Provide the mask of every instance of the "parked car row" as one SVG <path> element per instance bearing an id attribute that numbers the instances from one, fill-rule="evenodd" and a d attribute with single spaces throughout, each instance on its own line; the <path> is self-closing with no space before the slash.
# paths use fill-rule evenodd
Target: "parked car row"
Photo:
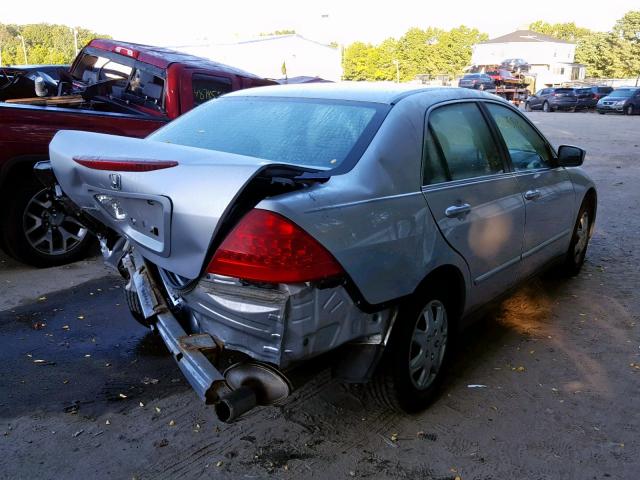
<path id="1" fill-rule="evenodd" d="M 640 113 L 640 87 L 626 87 L 615 89 L 605 86 L 595 86 L 582 88 L 570 88 L 566 87 L 558 88 L 545 88 L 528 97 L 524 105 L 526 111 L 539 110 L 546 112 L 562 110 L 573 111 L 595 109 L 599 114 L 612 113 L 623 113 L 629 115 Z"/>

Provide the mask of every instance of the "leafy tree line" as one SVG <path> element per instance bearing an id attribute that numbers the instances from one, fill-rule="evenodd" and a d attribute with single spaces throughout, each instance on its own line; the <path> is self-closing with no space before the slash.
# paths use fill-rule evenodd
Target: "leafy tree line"
<path id="1" fill-rule="evenodd" d="M 24 25 L 0 24 L 0 40 L 1 62 L 3 66 L 9 65 L 34 64 L 69 64 L 75 58 L 74 35 L 73 29 L 65 25 L 41 23 Z M 76 28 L 78 45 L 79 50 L 93 38 L 111 38 L 106 35 L 102 35 L 84 28 Z M 26 63 L 25 60 L 25 49 L 26 51 Z"/>
<path id="2" fill-rule="evenodd" d="M 425 29 L 411 28 L 399 39 L 389 38 L 377 45 L 360 42 L 355 42 L 345 48 L 343 56 L 344 79 L 349 80 L 396 80 L 398 73 L 400 81 L 413 80 L 417 74 L 437 75 L 441 74 L 460 75 L 470 63 L 473 45 L 488 39 L 487 35 L 474 28 L 462 26 L 447 31 L 430 27 Z M 573 22 L 553 24 L 540 20 L 529 25 L 531 30 L 576 43 L 576 62 L 586 64 L 588 77 L 626 78 L 640 75 L 640 11 L 630 11 L 618 20 L 611 32 L 596 32 L 577 26 Z"/>
<path id="3" fill-rule="evenodd" d="M 412 28 L 398 39 L 388 38 L 378 45 L 360 42 L 355 42 L 345 48 L 343 56 L 344 79 L 349 80 L 395 80 L 399 76 L 400 82 L 414 79 L 417 74 L 427 74 L 431 75 L 444 74 L 457 75 L 470 63 L 473 44 L 489 39 L 487 35 L 475 29 L 463 25 L 448 31 L 430 27 L 426 29 Z"/>
<path id="4" fill-rule="evenodd" d="M 575 62 L 587 65 L 587 76 L 591 77 L 612 78 L 626 78 L 640 76 L 640 11 L 629 11 L 620 19 L 616 22 L 611 32 L 594 32 L 584 28 L 578 27 L 573 23 L 562 23 L 552 24 L 542 21 L 536 21 L 529 26 L 531 30 L 569 41 L 576 42 L 576 49 Z"/>

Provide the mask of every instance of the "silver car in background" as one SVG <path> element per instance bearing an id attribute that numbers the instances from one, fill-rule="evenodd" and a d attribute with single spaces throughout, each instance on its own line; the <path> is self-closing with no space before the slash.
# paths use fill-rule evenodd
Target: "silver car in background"
<path id="1" fill-rule="evenodd" d="M 425 408 L 439 387 L 454 333 L 490 302 L 523 280 L 555 263 L 567 274 L 576 274 L 582 266 L 596 215 L 596 187 L 580 167 L 585 151 L 566 145 L 556 151 L 524 115 L 504 101 L 487 93 L 455 88 L 417 88 L 388 85 L 319 84 L 259 88 L 231 93 L 197 108 L 142 140 L 93 133 L 59 132 L 50 145 L 51 164 L 62 190 L 77 207 L 77 214 L 105 227 L 100 232 L 105 258 L 127 278 L 127 300 L 135 318 L 159 332 L 195 391 L 204 401 L 215 404 L 219 418 L 228 422 L 255 406 L 282 402 L 297 384 L 297 375 L 312 357 L 332 365 L 334 375 L 347 382 L 369 382 L 375 396 L 391 407 L 413 412 Z"/>

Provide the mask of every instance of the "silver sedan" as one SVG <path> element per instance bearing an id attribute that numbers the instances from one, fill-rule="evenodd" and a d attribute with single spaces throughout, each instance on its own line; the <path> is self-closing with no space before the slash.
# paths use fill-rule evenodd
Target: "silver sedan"
<path id="1" fill-rule="evenodd" d="M 73 200 L 75 212 L 99 234 L 106 259 L 128 279 L 127 299 L 135 319 L 159 332 L 199 397 L 215 406 L 219 418 L 228 422 L 255 406 L 283 402 L 297 383 L 299 368 L 315 356 L 345 382 L 369 383 L 377 397 L 390 406 L 412 412 L 424 408 L 437 392 L 447 363 L 452 335 L 491 301 L 528 277 L 552 265 L 573 276 L 582 268 L 598 205 L 594 184 L 580 167 L 586 153 L 578 147 L 562 146 L 556 151 L 523 113 L 495 96 L 467 89 L 361 84 L 319 84 L 299 86 L 278 86 L 239 91 L 208 102 L 142 140 L 68 130 L 57 134 L 50 146 L 51 164 L 63 192 Z"/>

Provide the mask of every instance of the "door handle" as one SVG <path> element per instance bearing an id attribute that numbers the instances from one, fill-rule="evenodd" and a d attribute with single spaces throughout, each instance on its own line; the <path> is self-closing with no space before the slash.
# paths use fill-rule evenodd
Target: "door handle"
<path id="1" fill-rule="evenodd" d="M 463 215 L 471 211 L 471 205 L 465 203 L 461 205 L 453 205 L 446 208 L 445 212 L 445 216 L 451 218 Z"/>
<path id="2" fill-rule="evenodd" d="M 540 197 L 541 193 L 540 191 L 536 189 L 537 190 L 529 190 L 524 193 L 524 198 L 527 200 L 534 200 Z"/>

